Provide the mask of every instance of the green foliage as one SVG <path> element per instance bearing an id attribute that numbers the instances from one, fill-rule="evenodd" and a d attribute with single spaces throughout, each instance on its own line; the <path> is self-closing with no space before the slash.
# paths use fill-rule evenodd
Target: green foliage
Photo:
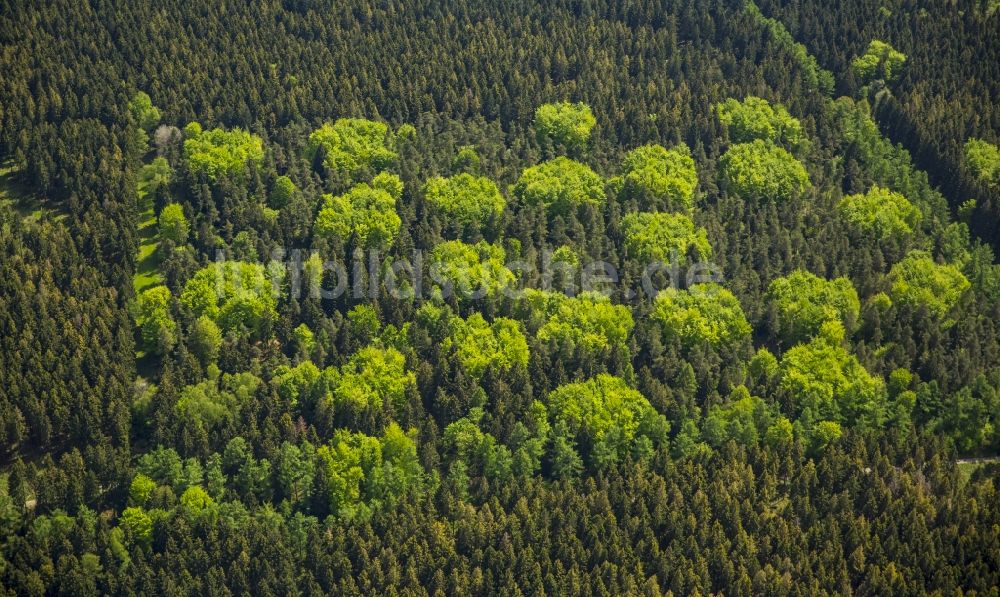
<path id="1" fill-rule="evenodd" d="M 748 339 L 752 330 L 736 297 L 728 290 L 716 284 L 695 284 L 686 290 L 669 288 L 657 294 L 651 316 L 661 327 L 667 340 L 678 340 L 685 348 L 702 344 L 713 347 L 734 346 Z"/>
<path id="2" fill-rule="evenodd" d="M 172 203 L 165 206 L 161 211 L 158 218 L 158 225 L 160 237 L 163 239 L 169 240 L 178 245 L 186 243 L 189 231 L 189 224 L 187 219 L 184 214 L 183 208 L 180 204 Z"/>
<path id="3" fill-rule="evenodd" d="M 847 196 L 839 203 L 839 209 L 847 221 L 860 230 L 880 238 L 908 236 L 914 232 L 922 217 L 920 210 L 913 205 L 902 195 L 875 185 L 867 193 Z"/>
<path id="4" fill-rule="evenodd" d="M 223 331 L 243 329 L 259 331 L 263 323 L 276 317 L 277 300 L 268 271 L 260 264 L 231 261 L 210 264 L 200 270 L 186 283 L 179 302 L 195 316 L 204 315 L 216 322 Z"/>
<path id="5" fill-rule="evenodd" d="M 473 245 L 456 240 L 443 242 L 436 245 L 430 255 L 430 274 L 432 279 L 439 284 L 444 297 L 452 294 L 464 299 L 478 298 L 493 295 L 512 285 L 514 281 L 514 274 L 504 266 L 506 254 L 502 247 L 481 241 Z"/>
<path id="6" fill-rule="evenodd" d="M 210 366 L 208 379 L 196 384 L 184 387 L 176 404 L 177 412 L 190 420 L 210 428 L 223 421 L 234 418 L 242 405 L 250 402 L 261 383 L 259 378 L 248 372 L 233 374 L 220 374 L 217 368 Z"/>
<path id="7" fill-rule="evenodd" d="M 827 335 L 820 335 L 806 344 L 797 345 L 786 352 L 782 357 L 780 386 L 790 397 L 796 414 L 808 421 L 826 420 L 874 430 L 885 422 L 887 410 L 887 394 L 884 381 L 868 373 L 855 357 L 840 344 L 832 341 Z"/>
<path id="8" fill-rule="evenodd" d="M 172 170 L 167 159 L 161 156 L 154 159 L 148 164 L 144 164 L 140 170 L 138 187 L 141 192 L 147 194 L 155 193 L 158 188 L 169 184 L 172 174 Z"/>
<path id="9" fill-rule="evenodd" d="M 717 448 L 731 440 L 745 446 L 753 446 L 763 442 L 776 447 L 786 446 L 792 439 L 792 424 L 787 418 L 775 414 L 772 408 L 757 396 L 751 396 L 746 387 L 739 386 L 732 391 L 727 404 L 712 406 L 702 428 L 702 435 L 709 444 Z"/>
<path id="10" fill-rule="evenodd" d="M 613 304 L 609 298 L 599 293 L 583 293 L 573 297 L 557 292 L 528 289 L 523 292 L 520 308 L 520 315 L 541 342 L 554 342 L 559 345 L 592 353 L 614 348 L 624 348 L 627 339 L 634 326 L 631 310 L 626 306 Z"/>
<path id="11" fill-rule="evenodd" d="M 310 328 L 304 323 L 297 326 L 293 331 L 293 336 L 297 350 L 302 354 L 309 354 L 315 345 L 315 339 L 314 334 Z"/>
<path id="12" fill-rule="evenodd" d="M 586 147 L 591 131 L 596 124 L 596 120 L 589 106 L 583 103 L 573 103 L 563 102 L 543 104 L 536 110 L 533 124 L 540 143 L 547 139 L 574 151 L 578 151 Z"/>
<path id="13" fill-rule="evenodd" d="M 968 280 L 954 265 L 938 265 L 925 251 L 911 251 L 906 257 L 891 268 L 888 278 L 891 284 L 890 295 L 894 302 L 914 308 L 924 306 L 935 316 L 939 318 L 944 317 L 971 286 Z"/>
<path id="14" fill-rule="evenodd" d="M 460 148 L 452 162 L 452 171 L 458 173 L 466 173 L 478 175 L 481 170 L 481 159 L 474 146 L 464 146 Z"/>
<path id="15" fill-rule="evenodd" d="M 506 203 L 496 184 L 486 177 L 478 177 L 465 172 L 451 177 L 434 177 L 428 180 L 424 188 L 425 200 L 449 222 L 455 222 L 461 226 L 474 226 L 478 228 L 501 215 Z"/>
<path id="16" fill-rule="evenodd" d="M 696 226 L 688 215 L 677 213 L 655 213 L 644 212 L 627 214 L 622 221 L 622 228 L 624 235 L 624 245 L 628 255 L 645 263 L 660 262 L 666 264 L 694 262 L 704 261 L 712 256 L 712 249 L 705 229 Z"/>
<path id="17" fill-rule="evenodd" d="M 799 120 L 791 116 L 782 104 L 771 105 L 767 100 L 754 96 L 748 96 L 741 102 L 731 97 L 715 106 L 721 123 L 728 128 L 730 140 L 736 143 L 748 143 L 758 139 L 774 142 L 794 150 L 803 149 L 807 142 Z"/>
<path id="18" fill-rule="evenodd" d="M 275 209 L 280 209 L 286 207 L 297 190 L 292 180 L 287 176 L 280 176 L 276 178 L 269 196 L 269 206 Z"/>
<path id="19" fill-rule="evenodd" d="M 248 164 L 254 167 L 260 166 L 264 156 L 262 139 L 238 127 L 229 131 L 219 128 L 207 131 L 201 132 L 195 136 L 189 136 L 184 142 L 184 154 L 189 170 L 194 173 L 204 175 L 210 180 L 215 181 L 224 176 L 240 177 L 244 172 Z"/>
<path id="20" fill-rule="evenodd" d="M 386 123 L 356 118 L 340 118 L 332 124 L 326 123 L 310 134 L 307 149 L 307 156 L 311 159 L 315 159 L 316 152 L 322 148 L 325 156 L 323 160 L 325 167 L 346 177 L 348 181 L 361 181 L 364 175 L 378 172 L 387 168 L 393 164 L 397 156 L 391 148 L 393 144 L 393 136 Z"/>
<path id="21" fill-rule="evenodd" d="M 161 117 L 159 109 L 154 106 L 149 95 L 142 91 L 138 91 L 129 104 L 129 109 L 133 117 L 140 128 L 148 132 L 159 123 Z"/>
<path id="22" fill-rule="evenodd" d="M 552 160 L 527 168 L 510 191 L 524 204 L 543 206 L 552 213 L 568 214 L 576 211 L 577 207 L 583 205 L 602 205 L 606 199 L 602 178 L 588 166 L 565 157 L 561 156 Z"/>
<path id="23" fill-rule="evenodd" d="M 777 200 L 786 200 L 806 190 L 810 184 L 809 176 L 803 165 L 784 149 L 762 140 L 757 139 L 749 143 L 742 143 L 731 146 L 720 160 L 724 181 L 730 191 L 744 198 L 761 198 Z"/>
<path id="24" fill-rule="evenodd" d="M 374 512 L 393 503 L 407 492 L 420 486 L 423 481 L 423 471 L 417 457 L 414 430 L 407 434 L 395 423 L 391 423 L 380 438 L 342 430 L 337 431 L 329 444 L 318 447 L 315 452 L 325 473 L 323 482 L 331 513 L 343 519 L 361 521 L 366 519 Z"/>
<path id="25" fill-rule="evenodd" d="M 157 486 L 156 481 L 141 473 L 137 473 L 130 484 L 129 497 L 130 503 L 143 508 L 147 503 L 150 497 Z"/>
<path id="26" fill-rule="evenodd" d="M 977 178 L 986 184 L 995 186 L 1000 185 L 1000 148 L 982 139 L 971 138 L 966 141 L 964 148 L 964 154 L 967 166 Z"/>
<path id="27" fill-rule="evenodd" d="M 152 541 L 153 522 L 150 516 L 140 507 L 129 507 L 124 509 L 121 515 L 121 523 L 128 533 L 139 545 L 146 546 L 150 545 Z"/>
<path id="28" fill-rule="evenodd" d="M 275 368 L 271 381 L 271 386 L 277 390 L 279 396 L 286 401 L 293 407 L 299 404 L 300 398 L 309 398 L 316 387 L 321 378 L 322 374 L 318 367 L 311 361 L 306 360 L 295 366 L 281 365 Z"/>
<path id="29" fill-rule="evenodd" d="M 765 17 L 753 0 L 746 0 L 745 7 L 755 22 L 767 30 L 775 39 L 779 47 L 790 54 L 799 68 L 805 73 L 804 77 L 810 88 L 830 96 L 834 88 L 834 78 L 832 73 L 820 67 L 815 57 L 811 55 L 803 44 L 797 42 L 780 20 Z"/>
<path id="30" fill-rule="evenodd" d="M 488 367 L 493 367 L 496 371 L 505 372 L 516 366 L 527 367 L 529 354 L 527 343 L 520 322 L 500 317 L 489 323 L 478 313 L 474 313 L 465 320 L 456 317 L 450 322 L 451 332 L 443 347 L 447 349 L 454 345 L 456 352 L 456 356 L 467 372 L 475 378 L 480 378 Z"/>
<path id="31" fill-rule="evenodd" d="M 889 44 L 880 40 L 872 39 L 865 53 L 854 58 L 851 63 L 851 67 L 854 74 L 861 82 L 867 83 L 877 79 L 892 81 L 896 78 L 907 59 L 906 55 L 896 50 Z"/>
<path id="32" fill-rule="evenodd" d="M 381 408 L 385 406 L 398 409 L 405 405 L 407 388 L 415 382 L 415 374 L 406 370 L 404 356 L 394 348 L 384 349 L 372 346 L 362 349 L 351 356 L 340 369 L 328 369 L 326 373 L 335 405 L 352 405 L 358 408 Z"/>
<path id="33" fill-rule="evenodd" d="M 856 329 L 860 311 L 860 303 L 856 290 L 848 278 L 842 277 L 831 280 L 825 280 L 805 270 L 796 270 L 787 276 L 773 280 L 769 286 L 767 298 L 775 307 L 778 317 L 778 332 L 786 342 L 793 343 L 805 341 L 819 332 L 822 325 L 829 321 L 839 321 L 845 329 L 852 332 Z"/>
<path id="34" fill-rule="evenodd" d="M 499 443 L 494 436 L 481 430 L 479 424 L 484 414 L 482 408 L 476 407 L 465 417 L 450 424 L 445 428 L 442 439 L 442 446 L 454 461 L 462 463 L 468 471 L 474 475 L 496 480 L 508 478 L 512 471 L 512 455 L 509 448 Z"/>
<path id="35" fill-rule="evenodd" d="M 338 196 L 324 195 L 324 206 L 316 217 L 315 232 L 318 236 L 334 237 L 346 242 L 353 233 L 357 246 L 367 248 L 385 248 L 391 245 L 399 231 L 401 220 L 396 211 L 396 201 L 390 193 L 383 188 L 360 183 L 343 195 Z"/>
<path id="36" fill-rule="evenodd" d="M 146 349 L 159 354 L 164 354 L 170 351 L 176 342 L 177 326 L 170 314 L 171 293 L 166 286 L 157 286 L 143 292 L 138 298 L 133 308 L 133 317 L 140 330 L 143 345 Z"/>
<path id="37" fill-rule="evenodd" d="M 213 498 L 201 487 L 197 486 L 192 486 L 185 490 L 179 499 L 180 506 L 186 513 L 197 517 L 213 506 L 214 502 Z"/>
<path id="38" fill-rule="evenodd" d="M 192 351 L 203 365 L 208 365 L 217 359 L 223 338 L 222 333 L 215 321 L 206 315 L 202 315 L 195 321 L 189 334 L 189 344 Z"/>
<path id="39" fill-rule="evenodd" d="M 693 208 L 695 190 L 699 182 L 694 161 L 687 146 L 680 144 L 668 150 L 659 144 L 651 144 L 636 148 L 626 154 L 622 166 L 622 198 L 637 200 L 643 210 L 687 211 Z"/>
<path id="40" fill-rule="evenodd" d="M 659 445 L 666 442 L 670 426 L 665 417 L 657 412 L 640 392 L 629 387 L 623 379 L 605 373 L 582 382 L 565 384 L 550 392 L 547 398 L 547 406 L 552 417 L 563 424 L 566 432 L 588 451 L 587 464 L 601 471 L 629 455 L 638 456 L 644 445 Z"/>

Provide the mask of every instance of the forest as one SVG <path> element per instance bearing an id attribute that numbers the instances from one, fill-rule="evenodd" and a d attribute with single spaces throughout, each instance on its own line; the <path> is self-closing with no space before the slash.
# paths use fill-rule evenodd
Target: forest
<path id="1" fill-rule="evenodd" d="M 1000 45 L 1000 7 L 995 0 L 847 0 L 834 7 L 809 0 L 582 0 L 482 2 L 457 0 L 0 1 L 0 596 L 121 594 L 632 595 L 998 594 L 1000 583 Z"/>

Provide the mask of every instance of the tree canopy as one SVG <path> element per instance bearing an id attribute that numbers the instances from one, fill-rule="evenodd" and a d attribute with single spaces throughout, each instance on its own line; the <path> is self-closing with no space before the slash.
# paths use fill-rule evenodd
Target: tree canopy
<path id="1" fill-rule="evenodd" d="M 612 348 L 622 348 L 634 326 L 632 313 L 625 305 L 614 305 L 607 296 L 597 293 L 584 293 L 571 297 L 559 292 L 526 289 L 521 300 L 520 315 L 541 342 L 552 342 L 571 348 L 579 348 L 586 352 L 597 352 Z"/>
<path id="2" fill-rule="evenodd" d="M 458 360 L 469 374 L 476 378 L 481 378 L 487 367 L 492 367 L 499 372 L 505 372 L 516 366 L 527 367 L 529 351 L 526 339 L 520 323 L 511 319 L 500 317 L 488 323 L 480 313 L 474 313 L 466 319 L 455 317 L 450 322 L 450 335 L 444 344 L 445 350 L 454 345 Z"/>
<path id="3" fill-rule="evenodd" d="M 316 218 L 315 231 L 317 235 L 339 239 L 345 242 L 353 236 L 357 246 L 365 248 L 385 248 L 391 245 L 399 232 L 401 220 L 396 211 L 396 202 L 399 195 L 393 195 L 398 190 L 401 194 L 401 188 L 386 191 L 385 184 L 396 177 L 385 177 L 381 180 L 382 186 L 375 183 L 360 183 L 353 187 L 346 193 L 338 196 L 324 195 L 324 203 Z"/>
<path id="4" fill-rule="evenodd" d="M 540 205 L 554 213 L 568 213 L 574 211 L 581 205 L 602 205 L 605 200 L 604 181 L 589 166 L 565 157 L 559 157 L 525 169 L 511 191 L 520 201 L 528 205 Z"/>
<path id="5" fill-rule="evenodd" d="M 331 171 L 344 176 L 346 180 L 356 182 L 364 179 L 364 175 L 372 175 L 385 169 L 392 165 L 396 159 L 397 155 L 394 149 L 394 137 L 386 123 L 359 118 L 341 118 L 332 123 L 325 123 L 309 135 L 307 150 L 307 156 L 314 160 L 319 156 L 324 166 Z"/>
<path id="6" fill-rule="evenodd" d="M 892 266 L 888 276 L 891 286 L 890 295 L 894 302 L 914 308 L 924 306 L 936 317 L 944 317 L 970 287 L 970 282 L 956 266 L 937 264 L 927 252 L 914 250 L 910 252 L 904 259 Z"/>
<path id="7" fill-rule="evenodd" d="M 901 194 L 875 185 L 867 193 L 846 196 L 839 205 L 840 213 L 854 226 L 864 232 L 872 234 L 879 238 L 901 237 L 913 234 L 922 217 L 921 212 Z"/>
<path id="8" fill-rule="evenodd" d="M 562 385 L 548 394 L 546 404 L 553 419 L 585 453 L 586 464 L 600 471 L 627 457 L 641 457 L 650 453 L 655 445 L 666 441 L 670 426 L 665 417 L 656 411 L 642 394 L 629 386 L 623 379 L 605 374 L 584 381 Z"/>
<path id="9" fill-rule="evenodd" d="M 651 213 L 643 212 L 627 214 L 622 221 L 622 227 L 624 234 L 624 245 L 629 256 L 641 260 L 646 263 L 659 262 L 673 264 L 703 261 L 711 257 L 712 249 L 707 237 L 707 230 L 697 227 L 688 215 L 677 213 Z"/>
<path id="10" fill-rule="evenodd" d="M 431 252 L 429 261 L 431 278 L 441 290 L 443 295 L 453 295 L 463 299 L 476 298 L 492 295 L 512 285 L 514 281 L 514 274 L 505 267 L 506 252 L 501 246 L 481 241 L 475 244 L 470 244 L 456 240 L 442 242 L 435 246 Z"/>
<path id="11" fill-rule="evenodd" d="M 889 81 L 895 80 L 898 76 L 907 59 L 906 55 L 898 51 L 889 44 L 881 40 L 873 39 L 869 44 L 864 54 L 855 57 L 851 63 L 852 70 L 858 79 L 866 83 L 878 79 Z"/>
<path id="12" fill-rule="evenodd" d="M 209 265 L 196 272 L 186 283 L 180 297 L 180 303 L 196 317 L 204 315 L 216 322 L 223 331 L 240 329 L 257 330 L 267 321 L 276 317 L 277 298 L 274 289 L 272 278 L 263 265 L 234 261 L 227 261 Z"/>
<path id="13" fill-rule="evenodd" d="M 649 144 L 634 149 L 627 153 L 622 164 L 622 198 L 636 200 L 642 210 L 686 211 L 693 208 L 695 191 L 698 184 L 698 177 L 694 161 L 687 146 L 680 144 L 668 150 L 659 144 Z"/>
<path id="14" fill-rule="evenodd" d="M 819 332 L 823 324 L 829 321 L 839 321 L 847 331 L 854 332 L 859 321 L 860 303 L 857 292 L 849 279 L 844 277 L 826 280 L 805 270 L 796 270 L 788 275 L 774 280 L 769 284 L 767 297 L 777 312 L 778 333 L 786 342 L 794 343 L 807 341 Z"/>
<path id="15" fill-rule="evenodd" d="M 751 329 L 739 301 L 730 291 L 716 284 L 696 284 L 685 290 L 670 288 L 661 291 L 656 297 L 651 317 L 660 325 L 666 338 L 670 340 L 678 340 L 683 346 L 690 347 L 702 344 L 714 347 L 734 346 L 750 337 Z"/>
<path id="16" fill-rule="evenodd" d="M 589 106 L 581 102 L 573 103 L 565 102 L 543 104 L 536 109 L 534 120 L 534 128 L 540 141 L 548 140 L 574 151 L 582 149 L 586 147 L 591 131 L 597 122 Z"/>
<path id="17" fill-rule="evenodd" d="M 773 104 L 762 98 L 748 95 L 741 102 L 731 97 L 716 106 L 720 122 L 728 128 L 730 140 L 736 143 L 748 143 L 758 139 L 782 145 L 794 151 L 801 148 L 806 141 L 800 121 L 791 115 L 782 104 Z"/>
<path id="18" fill-rule="evenodd" d="M 760 139 L 747 143 L 739 143 L 730 147 L 720 159 L 724 181 L 729 190 L 744 198 L 755 198 L 779 200 L 786 200 L 806 190 L 810 184 L 809 176 L 803 165 L 786 150 Z"/>
<path id="19" fill-rule="evenodd" d="M 454 221 L 461 226 L 473 226 L 480 229 L 492 219 L 497 218 L 502 214 L 506 204 L 505 200 L 496 184 L 488 178 L 464 172 L 450 177 L 433 177 L 426 182 L 424 188 L 425 200 L 440 214 L 450 222 Z"/>
<path id="20" fill-rule="evenodd" d="M 970 138 L 965 143 L 964 150 L 965 162 L 974 175 L 988 185 L 1000 186 L 1000 148 L 982 139 Z"/>
<path id="21" fill-rule="evenodd" d="M 256 168 L 262 162 L 264 154 L 262 139 L 243 129 L 237 128 L 230 130 L 218 128 L 202 132 L 199 127 L 189 127 L 185 130 L 197 132 L 193 135 L 189 132 L 184 142 L 184 154 L 189 170 L 194 173 L 206 176 L 210 180 L 214 181 L 223 176 L 241 176 L 248 165 Z"/>

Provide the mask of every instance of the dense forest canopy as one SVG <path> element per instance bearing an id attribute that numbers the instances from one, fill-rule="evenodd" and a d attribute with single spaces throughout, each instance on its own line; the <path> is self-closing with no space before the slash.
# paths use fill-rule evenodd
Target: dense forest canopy
<path id="1" fill-rule="evenodd" d="M 995 2 L 926 3 L 737 1 L 385 2 L 75 2 L 6 3 L 0 24 L 0 595 L 196 593 L 421 594 L 649 594 L 991 593 L 1000 583 L 1000 267 L 996 260 L 999 174 Z"/>

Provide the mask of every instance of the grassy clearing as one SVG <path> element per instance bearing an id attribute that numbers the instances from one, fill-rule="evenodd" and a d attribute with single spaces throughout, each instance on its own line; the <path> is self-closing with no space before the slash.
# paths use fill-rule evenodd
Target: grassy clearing
<path id="1" fill-rule="evenodd" d="M 138 194 L 140 211 L 138 228 L 139 244 L 136 262 L 136 272 L 133 279 L 133 284 L 137 293 L 163 283 L 163 277 L 159 270 L 160 260 L 156 250 L 158 241 L 156 217 L 152 197 L 144 190 L 140 190 Z"/>

